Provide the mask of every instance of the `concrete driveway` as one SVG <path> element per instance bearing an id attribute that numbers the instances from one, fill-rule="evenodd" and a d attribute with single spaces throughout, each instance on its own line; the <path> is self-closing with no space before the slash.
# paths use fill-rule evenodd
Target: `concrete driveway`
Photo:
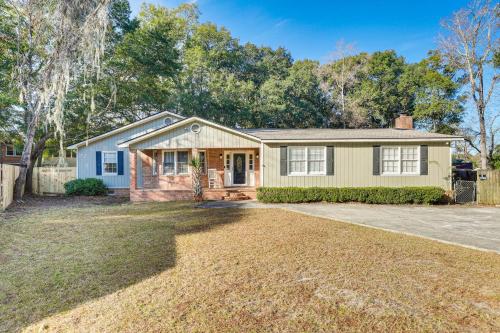
<path id="1" fill-rule="evenodd" d="M 420 236 L 437 240 L 485 250 L 490 250 L 500 253 L 500 208 L 490 207 L 448 206 L 403 206 L 381 205 L 312 203 L 308 204 L 264 204 L 254 201 L 238 202 L 206 202 L 201 206 L 208 208 L 238 207 L 243 208 L 281 208 L 296 212 L 377 228 L 391 231 Z"/>

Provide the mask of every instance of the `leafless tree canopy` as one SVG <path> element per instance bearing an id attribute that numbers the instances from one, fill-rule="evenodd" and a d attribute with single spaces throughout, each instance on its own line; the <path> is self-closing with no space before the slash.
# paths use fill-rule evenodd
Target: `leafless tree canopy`
<path id="1" fill-rule="evenodd" d="M 496 83 L 499 77 L 494 64 L 494 55 L 499 52 L 500 46 L 498 32 L 500 7 L 498 3 L 493 4 L 489 1 L 474 0 L 468 7 L 457 12 L 450 18 L 441 22 L 447 33 L 440 40 L 440 46 L 449 64 L 463 70 L 464 76 L 464 82 L 468 85 L 470 98 L 474 104 L 479 122 L 479 147 L 475 146 L 472 137 L 468 138 L 472 145 L 479 150 L 481 158 L 481 165 L 483 169 L 487 168 L 495 143 L 495 135 L 498 131 L 497 122 L 499 112 L 490 106 L 496 91 Z"/>

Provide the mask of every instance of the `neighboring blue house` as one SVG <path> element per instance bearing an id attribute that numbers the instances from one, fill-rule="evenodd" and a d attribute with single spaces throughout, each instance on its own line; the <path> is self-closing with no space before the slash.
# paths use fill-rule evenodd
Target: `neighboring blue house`
<path id="1" fill-rule="evenodd" d="M 101 178 L 109 188 L 114 190 L 123 189 L 128 191 L 130 183 L 128 148 L 121 148 L 117 146 L 122 142 L 172 123 L 176 122 L 185 118 L 177 114 L 167 111 L 165 111 L 146 118 L 103 134 L 78 143 L 68 147 L 68 149 L 76 149 L 77 153 L 77 178 Z M 138 168 L 139 173 L 143 168 Z"/>

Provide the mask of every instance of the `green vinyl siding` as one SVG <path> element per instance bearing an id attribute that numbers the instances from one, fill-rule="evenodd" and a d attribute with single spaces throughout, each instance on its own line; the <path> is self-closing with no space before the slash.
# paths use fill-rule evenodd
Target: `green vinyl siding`
<path id="1" fill-rule="evenodd" d="M 285 144 L 264 144 L 263 161 L 264 165 L 263 186 L 268 187 L 356 187 L 379 186 L 395 187 L 410 186 L 438 186 L 446 190 L 450 189 L 450 175 L 451 167 L 449 142 L 432 143 L 428 142 L 416 143 L 403 143 L 391 144 L 373 142 L 375 143 L 335 143 L 295 144 L 296 146 L 318 146 L 334 146 L 334 175 L 324 175 L 284 176 L 280 175 L 280 147 Z M 428 145 L 428 175 L 373 175 L 373 145 L 388 146 L 411 146 Z"/>
<path id="2" fill-rule="evenodd" d="M 180 127 L 159 134 L 131 145 L 130 149 L 170 149 L 193 148 L 258 148 L 260 144 L 258 139 L 253 140 L 245 136 L 238 133 L 232 133 L 210 125 L 199 123 L 200 127 L 199 133 L 195 133 L 191 131 L 191 125 L 197 123 L 195 120 Z"/>

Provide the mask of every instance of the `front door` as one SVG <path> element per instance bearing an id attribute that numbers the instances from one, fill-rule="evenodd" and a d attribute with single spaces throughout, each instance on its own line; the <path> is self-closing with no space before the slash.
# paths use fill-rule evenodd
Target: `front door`
<path id="1" fill-rule="evenodd" d="M 246 184 L 246 154 L 244 153 L 234 153 L 233 156 L 233 184 L 238 185 L 242 185 Z"/>

